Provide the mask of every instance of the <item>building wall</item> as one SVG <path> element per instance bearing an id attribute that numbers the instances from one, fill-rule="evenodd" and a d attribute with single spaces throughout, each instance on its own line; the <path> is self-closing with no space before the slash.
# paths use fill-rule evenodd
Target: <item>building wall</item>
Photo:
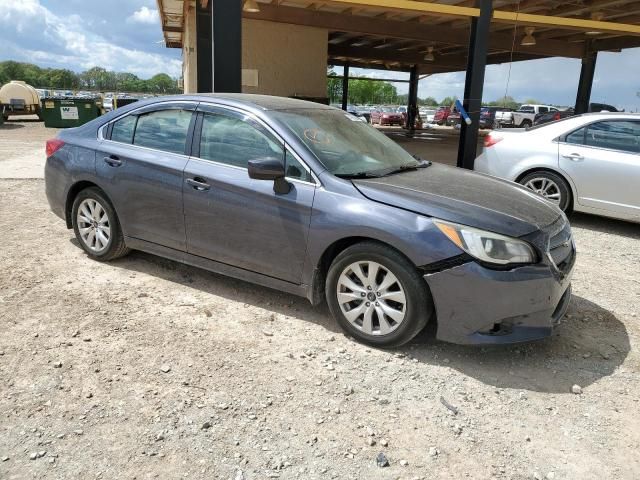
<path id="1" fill-rule="evenodd" d="M 325 29 L 249 19 L 243 19 L 243 92 L 287 96 L 327 97 L 327 55 L 328 33 Z"/>
<path id="2" fill-rule="evenodd" d="M 183 36 L 183 50 L 182 54 L 183 60 L 183 85 L 184 93 L 197 93 L 197 68 L 196 45 L 196 21 L 195 6 L 190 2 L 184 2 L 186 11 L 184 16 L 185 20 L 185 26 Z"/>
<path id="3" fill-rule="evenodd" d="M 285 96 L 295 96 L 325 98 L 327 94 L 327 57 L 328 31 L 324 29 L 248 19 L 244 19 L 242 36 L 243 92 Z M 195 7 L 188 1 L 184 7 L 190 9 L 185 14 L 185 26 L 183 36 L 183 83 L 184 93 L 197 93 L 197 40 Z"/>

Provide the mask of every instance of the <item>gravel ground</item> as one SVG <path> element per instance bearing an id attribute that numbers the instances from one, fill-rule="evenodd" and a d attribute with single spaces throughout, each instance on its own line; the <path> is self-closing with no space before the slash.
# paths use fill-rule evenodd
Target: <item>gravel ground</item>
<path id="1" fill-rule="evenodd" d="M 640 366 L 638 321 L 640 294 L 640 226 L 587 216 L 572 217 L 578 250 L 573 299 L 566 318 L 551 339 L 507 348 L 469 348 L 436 342 L 426 332 L 405 348 L 386 351 L 361 346 L 343 335 L 324 307 L 312 308 L 305 300 L 138 252 L 107 265 L 88 260 L 62 221 L 49 212 L 42 179 L 0 179 L 0 458 L 0 479 L 154 478 L 287 479 L 636 479 L 640 477 Z M 384 455 L 389 467 L 376 466 L 378 454 Z"/>

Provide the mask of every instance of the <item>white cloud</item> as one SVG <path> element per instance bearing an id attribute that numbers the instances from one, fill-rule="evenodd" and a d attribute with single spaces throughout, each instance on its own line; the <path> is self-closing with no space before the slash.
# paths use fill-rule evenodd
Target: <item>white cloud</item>
<path id="1" fill-rule="evenodd" d="M 77 15 L 59 17 L 40 4 L 39 0 L 22 0 L 18 2 L 10 0 L 0 0 L 0 30 L 5 38 L 0 40 L 3 45 L 3 52 L 11 53 L 13 58 L 74 69 L 86 69 L 96 66 L 115 71 L 127 71 L 144 78 L 163 72 L 173 77 L 179 77 L 182 69 L 181 60 L 171 59 L 159 54 L 146 52 L 138 49 L 129 49 L 116 45 L 86 27 L 86 23 Z M 157 11 L 142 7 L 139 12 L 145 10 L 157 16 Z"/>
<path id="2" fill-rule="evenodd" d="M 139 10 L 135 11 L 132 15 L 127 18 L 127 22 L 133 23 L 152 24 L 157 24 L 159 21 L 159 15 L 158 10 L 154 9 L 150 9 L 146 6 L 142 6 Z"/>

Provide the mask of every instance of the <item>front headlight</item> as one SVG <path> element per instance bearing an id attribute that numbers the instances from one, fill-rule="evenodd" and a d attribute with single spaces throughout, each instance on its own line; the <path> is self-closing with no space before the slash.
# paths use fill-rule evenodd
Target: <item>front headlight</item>
<path id="1" fill-rule="evenodd" d="M 526 242 L 518 239 L 462 225 L 440 220 L 434 220 L 435 225 L 454 243 L 463 250 L 480 261 L 500 265 L 534 263 L 536 259 L 536 254 L 532 246 Z"/>

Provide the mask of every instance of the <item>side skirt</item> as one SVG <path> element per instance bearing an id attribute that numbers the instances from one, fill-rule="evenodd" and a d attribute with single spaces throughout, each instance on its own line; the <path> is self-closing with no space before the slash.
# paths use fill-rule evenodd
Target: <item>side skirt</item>
<path id="1" fill-rule="evenodd" d="M 125 237 L 125 243 L 130 249 L 138 250 L 209 271 L 266 287 L 276 290 L 282 291 L 299 296 L 309 298 L 311 293 L 310 288 L 306 285 L 298 285 L 254 272 L 229 265 L 166 247 L 150 242 L 131 237 Z"/>

